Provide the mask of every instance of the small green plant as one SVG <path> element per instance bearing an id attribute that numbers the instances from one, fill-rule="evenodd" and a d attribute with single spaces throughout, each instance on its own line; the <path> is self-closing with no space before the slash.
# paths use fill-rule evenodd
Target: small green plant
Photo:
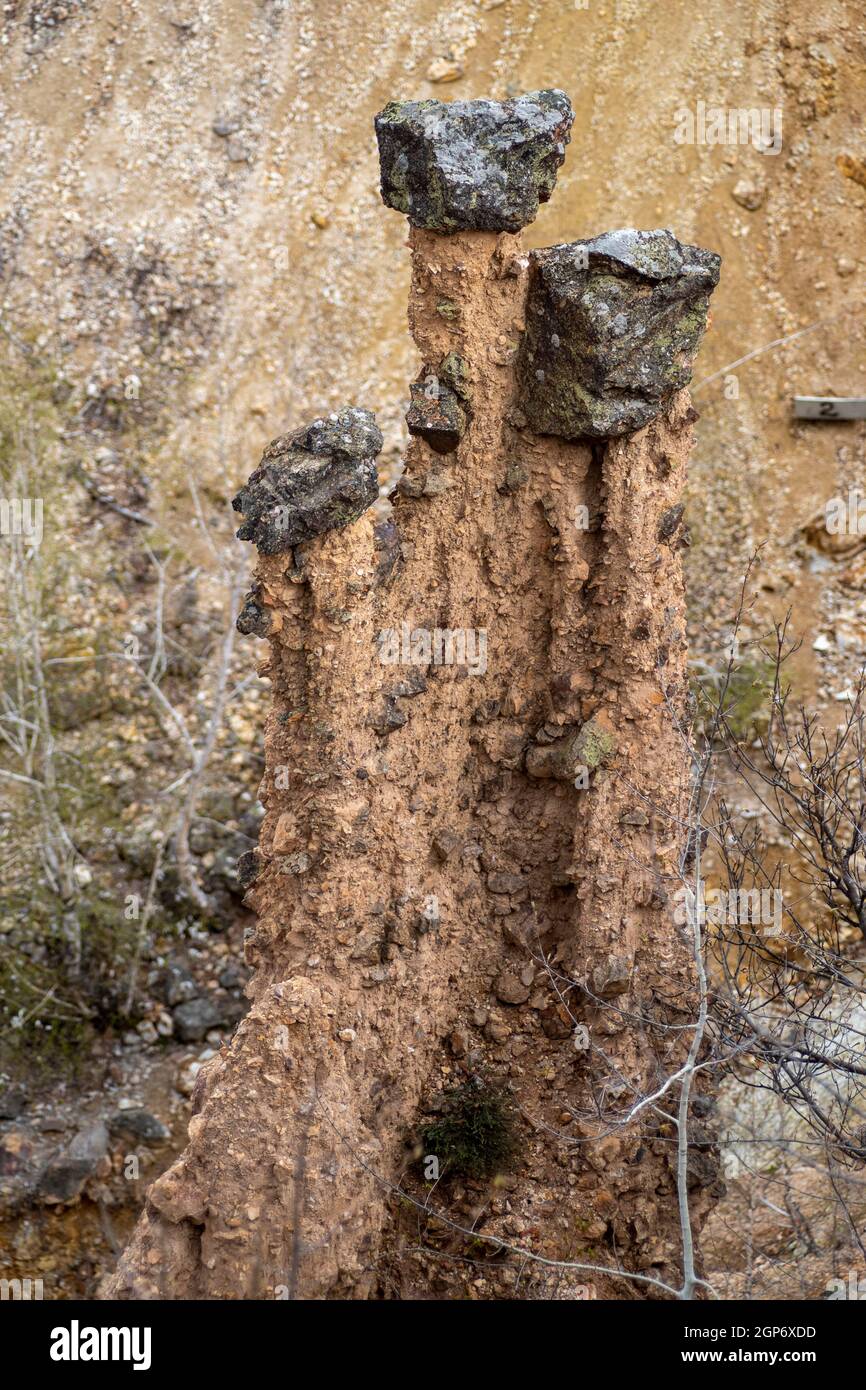
<path id="1" fill-rule="evenodd" d="M 479 1077 L 442 1093 L 437 1104 L 438 1116 L 422 1130 L 423 1158 L 434 1156 L 438 1159 L 440 1175 L 454 1173 L 473 1178 L 488 1178 L 508 1168 L 516 1156 L 518 1145 L 515 1108 L 508 1093 Z"/>

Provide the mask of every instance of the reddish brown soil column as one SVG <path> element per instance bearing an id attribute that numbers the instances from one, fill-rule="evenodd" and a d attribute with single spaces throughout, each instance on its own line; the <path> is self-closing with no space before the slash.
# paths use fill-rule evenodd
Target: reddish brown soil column
<path id="1" fill-rule="evenodd" d="M 411 444 L 389 522 L 374 528 L 369 478 L 378 435 L 370 415 L 355 409 L 274 443 L 238 503 L 261 553 L 242 628 L 267 638 L 272 691 L 261 796 L 267 810 L 257 855 L 242 865 L 259 922 L 248 947 L 253 1007 L 223 1054 L 202 1068 L 185 1153 L 150 1190 L 145 1212 L 107 1290 L 109 1297 L 374 1297 L 392 1194 L 422 1102 L 440 1083 L 442 1065 L 506 1079 L 533 1128 L 520 1157 L 510 1210 L 538 1221 L 524 1244 L 538 1253 L 678 1278 L 681 1258 L 670 1130 L 651 1108 L 623 1126 L 628 1109 L 683 1061 L 694 1015 L 693 967 L 670 903 L 689 768 L 680 727 L 685 703 L 681 496 L 693 417 L 684 385 L 703 322 L 714 260 L 663 235 L 626 233 L 581 244 L 552 288 L 542 252 L 529 261 L 516 230 L 551 190 L 569 124 L 562 94 L 537 94 L 518 103 L 456 103 L 444 123 L 411 105 L 388 107 L 382 169 L 392 203 L 413 214 L 410 324 L 424 364 L 410 407 Z M 477 200 L 449 187 L 446 143 L 475 134 Z M 713 1163 L 692 1164 L 691 1210 L 698 1229 L 713 1193 Z M 645 1288 L 594 1278 L 600 1296 L 640 1296 Z"/>

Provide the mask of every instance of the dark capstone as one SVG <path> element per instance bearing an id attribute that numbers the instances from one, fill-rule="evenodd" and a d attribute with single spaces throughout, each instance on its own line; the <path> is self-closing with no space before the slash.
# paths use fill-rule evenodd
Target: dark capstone
<path id="1" fill-rule="evenodd" d="M 445 454 L 455 450 L 466 427 L 465 414 L 455 393 L 436 376 L 425 370 L 410 388 L 411 402 L 406 418 L 410 433 L 421 437 L 437 452 Z"/>
<path id="2" fill-rule="evenodd" d="M 535 219 L 540 203 L 550 199 L 574 119 L 570 102 L 563 92 L 545 89 L 503 102 L 488 100 L 442 102 L 434 100 L 389 103 L 374 119 L 380 157 L 382 197 L 386 205 L 406 214 L 414 226 L 445 233 L 468 230 L 517 232 Z"/>
<path id="3" fill-rule="evenodd" d="M 148 1143 L 162 1143 L 171 1138 L 170 1130 L 154 1115 L 144 1109 L 119 1111 L 109 1119 L 108 1127 L 112 1136 L 127 1136 Z"/>
<path id="4" fill-rule="evenodd" d="M 532 253 L 526 331 L 519 362 L 523 409 L 532 430 L 569 439 L 615 437 L 645 427 L 664 407 L 673 393 L 690 382 L 694 357 L 705 328 L 710 295 L 719 279 L 720 258 L 715 253 L 682 244 L 667 230 L 644 232 L 626 229 Z"/>
<path id="5" fill-rule="evenodd" d="M 253 541 L 262 554 L 280 554 L 297 544 L 354 522 L 378 498 L 378 478 L 374 459 L 384 443 L 372 413 L 362 408 L 350 407 L 290 434 L 282 435 L 269 444 L 257 469 L 232 502 L 233 508 L 243 514 L 244 522 L 237 533 L 239 539 Z"/>

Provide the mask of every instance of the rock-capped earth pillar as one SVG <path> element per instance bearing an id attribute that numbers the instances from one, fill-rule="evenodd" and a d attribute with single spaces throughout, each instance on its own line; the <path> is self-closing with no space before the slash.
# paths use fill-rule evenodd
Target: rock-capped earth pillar
<path id="1" fill-rule="evenodd" d="M 197 1082 L 187 1150 L 150 1189 L 144 1213 L 106 1291 L 110 1297 L 364 1298 L 423 1288 L 424 1258 L 399 1273 L 401 1187 L 455 1223 L 552 1260 L 583 1261 L 677 1282 L 682 1264 L 672 1132 L 651 1106 L 629 1113 L 683 1062 L 694 1018 L 694 966 L 671 906 L 687 787 L 681 497 L 693 418 L 686 389 L 719 259 L 664 232 L 624 231 L 524 255 L 519 232 L 552 192 L 573 116 L 562 92 L 536 92 L 511 102 L 392 102 L 377 118 L 384 202 L 409 215 L 412 262 L 410 326 L 422 360 L 407 417 L 412 438 L 389 518 L 374 525 L 375 457 L 382 441 L 370 411 L 352 406 L 275 441 L 234 503 L 260 559 L 239 627 L 267 641 L 273 704 L 267 720 L 260 847 L 239 866 L 259 922 L 249 944 L 252 1010 Z M 519 1113 L 518 1151 L 507 1182 L 465 1192 L 444 1178 L 431 1197 L 410 1157 L 425 1104 L 461 1076 L 508 1088 Z M 689 1205 L 697 1231 L 711 1202 L 717 1174 L 703 1126 L 689 1165 Z M 649 1287 L 612 1275 L 576 1275 L 600 1297 L 641 1297 Z M 532 1261 L 509 1254 L 496 1269 L 523 1268 L 524 1289 L 535 1279 Z M 448 1226 L 449 1251 L 461 1251 L 459 1232 Z"/>

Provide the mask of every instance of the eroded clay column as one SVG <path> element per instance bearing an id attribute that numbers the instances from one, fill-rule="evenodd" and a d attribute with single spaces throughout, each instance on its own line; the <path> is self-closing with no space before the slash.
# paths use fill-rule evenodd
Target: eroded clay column
<path id="1" fill-rule="evenodd" d="M 527 724 L 548 686 L 548 522 L 520 490 L 527 477 L 517 432 L 506 418 L 514 409 L 514 363 L 523 330 L 527 262 L 520 254 L 519 230 L 551 193 L 572 119 L 562 93 L 539 93 L 509 103 L 397 104 L 377 120 L 386 200 L 405 205 L 413 230 L 412 328 L 424 362 L 408 419 L 413 436 L 391 521 L 373 532 L 369 463 L 380 443 L 371 415 L 355 407 L 274 442 L 234 505 L 245 514 L 240 536 L 258 544 L 261 558 L 240 626 L 270 643 L 263 670 L 274 683 L 261 796 L 267 810 L 258 849 L 241 867 L 259 921 L 249 948 L 253 1007 L 227 1049 L 202 1071 L 193 1101 L 189 1148 L 149 1192 L 146 1211 L 112 1281 L 111 1292 L 138 1297 L 253 1297 L 288 1288 L 294 1297 L 366 1297 L 375 1286 L 374 1263 L 393 1179 L 400 1173 L 421 1097 L 449 1035 L 495 979 L 527 970 L 527 956 L 502 929 L 527 917 L 529 888 L 512 834 Z"/>
<path id="2" fill-rule="evenodd" d="M 565 972 L 582 986 L 578 993 L 589 1042 L 577 1128 L 589 1167 L 579 1182 L 612 1232 L 624 1263 L 678 1284 L 682 1255 L 675 1177 L 675 1129 L 647 1107 L 635 1123 L 623 1123 L 631 1110 L 683 1063 L 697 1014 L 696 975 L 691 942 L 675 920 L 673 895 L 680 882 L 677 868 L 685 837 L 689 784 L 685 606 L 681 556 L 684 537 L 682 497 L 694 416 L 686 389 L 719 272 L 719 257 L 700 248 L 682 245 L 667 231 L 623 230 L 534 253 L 520 372 L 523 407 L 532 430 L 580 445 L 593 440 L 584 518 L 591 535 L 580 629 L 559 679 L 564 692 L 578 692 L 580 720 L 564 737 L 566 773 L 582 764 L 584 792 L 575 818 L 570 875 L 575 887 L 577 907 L 557 953 Z M 694 1119 L 689 1164 L 689 1205 L 696 1235 L 719 1185 L 705 1125 Z"/>
<path id="3" fill-rule="evenodd" d="M 717 271 L 716 259 L 663 233 L 621 232 L 524 256 L 519 232 L 551 194 L 568 138 L 572 110 L 561 92 L 538 92 L 511 102 L 392 103 L 377 118 L 384 201 L 409 217 L 413 267 L 409 319 L 421 360 L 407 419 L 411 440 L 390 518 L 374 528 L 375 456 L 382 441 L 370 412 L 353 406 L 274 441 L 235 503 L 260 561 L 239 626 L 269 643 L 263 671 L 273 682 L 261 796 L 266 809 L 258 850 L 240 865 L 259 922 L 248 946 L 253 1006 L 229 1046 L 200 1073 L 187 1151 L 155 1185 L 110 1290 L 131 1297 L 371 1297 L 395 1183 L 410 1182 L 405 1159 L 422 1103 L 449 1076 L 492 1072 L 512 1089 L 530 1124 L 508 1218 L 535 1231 L 535 1251 L 553 1259 L 592 1259 L 677 1277 L 677 1223 L 670 1146 L 651 1111 L 624 1127 L 628 1108 L 683 1058 L 695 996 L 688 952 L 666 899 L 681 833 L 676 814 L 686 790 L 687 758 L 677 726 L 683 711 L 684 640 L 679 501 L 690 437 L 686 384 Z M 698 1191 L 693 1204 L 698 1225 L 707 1199 Z M 564 1112 L 577 1122 L 557 1139 Z"/>

